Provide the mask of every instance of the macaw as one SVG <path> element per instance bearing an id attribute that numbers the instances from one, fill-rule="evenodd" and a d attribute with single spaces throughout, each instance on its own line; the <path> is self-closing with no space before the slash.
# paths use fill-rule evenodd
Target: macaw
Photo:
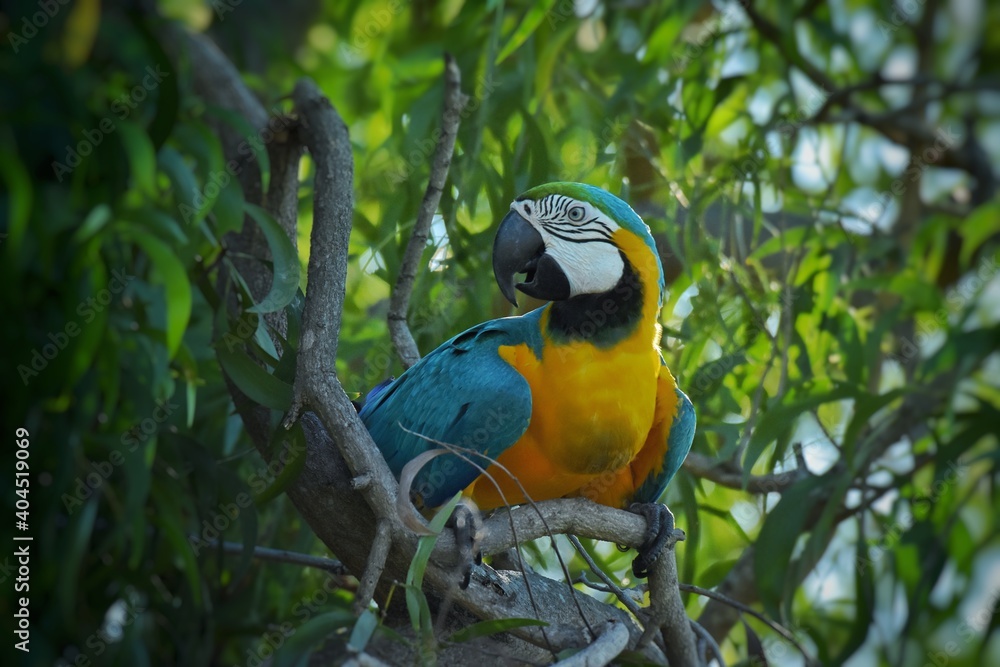
<path id="1" fill-rule="evenodd" d="M 486 321 L 450 339 L 395 379 L 371 390 L 359 414 L 395 475 L 415 456 L 444 444 L 456 446 L 458 453 L 439 456 L 426 464 L 413 482 L 418 506 L 437 507 L 461 491 L 483 509 L 578 495 L 616 508 L 628 508 L 646 515 L 651 531 L 633 570 L 641 577 L 673 530 L 673 516 L 657 501 L 691 449 L 696 419 L 691 401 L 681 392 L 660 353 L 661 326 L 658 321 L 665 289 L 661 262 L 648 227 L 624 201 L 599 188 L 579 183 L 557 182 L 534 187 L 515 199 L 499 227 L 493 245 L 493 270 L 502 294 L 516 307 L 516 290 L 549 303 L 524 315 Z"/>

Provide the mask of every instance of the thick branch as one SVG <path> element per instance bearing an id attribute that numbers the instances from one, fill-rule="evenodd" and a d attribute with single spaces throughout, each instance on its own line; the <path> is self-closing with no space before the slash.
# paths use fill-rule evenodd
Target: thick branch
<path id="1" fill-rule="evenodd" d="M 337 443 L 358 483 L 358 489 L 374 512 L 379 524 L 371 556 L 362 576 L 357 601 L 359 607 L 367 606 L 383 571 L 391 537 L 390 528 L 398 524 L 394 509 L 396 482 L 337 379 L 335 364 L 346 284 L 349 240 L 353 214 L 353 161 L 347 128 L 340 116 L 311 80 L 303 79 L 297 83 L 293 96 L 301 121 L 300 133 L 316 165 L 313 226 L 308 274 L 309 288 L 306 298 L 297 362 L 294 403 L 285 424 L 288 428 L 304 405 L 311 406 L 336 439 Z"/>
<path id="2" fill-rule="evenodd" d="M 674 545 L 669 545 L 655 560 L 649 574 L 650 607 L 663 633 L 665 650 L 670 665 L 701 665 L 702 661 L 697 651 L 695 638 L 680 595 Z"/>
<path id="3" fill-rule="evenodd" d="M 480 544 L 483 555 L 491 555 L 503 552 L 522 543 L 545 536 L 564 533 L 634 546 L 642 544 L 645 536 L 646 521 L 639 515 L 592 502 L 581 498 L 542 501 L 532 506 L 524 505 L 509 509 L 501 508 L 484 522 L 485 536 Z M 433 556 L 435 560 L 452 563 L 457 550 L 452 535 L 443 534 L 439 537 Z"/>
<path id="4" fill-rule="evenodd" d="M 453 154 L 462 111 L 468 99 L 461 91 L 461 74 L 451 54 L 445 54 L 445 88 L 441 127 L 437 134 L 437 143 L 432 159 L 429 181 L 409 240 L 391 297 L 387 319 L 390 336 L 404 367 L 408 368 L 420 360 L 420 354 L 407 322 L 409 302 L 423 251 L 426 245 L 432 220 L 438 206 L 446 181 Z"/>

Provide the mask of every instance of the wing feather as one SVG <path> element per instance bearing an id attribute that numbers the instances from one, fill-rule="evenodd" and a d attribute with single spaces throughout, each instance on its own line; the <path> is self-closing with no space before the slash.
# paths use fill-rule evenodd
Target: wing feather
<path id="1" fill-rule="evenodd" d="M 397 477 L 407 462 L 424 451 L 441 447 L 434 441 L 443 442 L 495 458 L 519 439 L 529 424 L 532 401 L 529 385 L 519 373 L 498 355 L 499 346 L 529 343 L 524 326 L 531 326 L 527 318 L 505 318 L 484 323 L 465 331 L 430 353 L 364 405 L 360 416 Z M 471 483 L 480 473 L 474 465 L 455 455 L 443 455 L 424 466 L 413 485 L 425 507 L 437 507 Z M 489 462 L 481 457 L 476 463 L 486 469 Z"/>

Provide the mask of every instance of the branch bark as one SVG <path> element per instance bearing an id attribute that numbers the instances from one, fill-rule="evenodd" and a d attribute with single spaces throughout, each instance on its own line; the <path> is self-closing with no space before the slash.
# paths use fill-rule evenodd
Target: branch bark
<path id="1" fill-rule="evenodd" d="M 404 255 L 397 279 L 391 294 L 387 319 L 391 339 L 404 368 L 408 368 L 420 360 L 420 354 L 407 322 L 409 303 L 422 255 L 425 248 L 434 214 L 437 210 L 446 181 L 453 154 L 462 112 L 469 98 L 461 92 L 461 75 L 454 58 L 449 54 L 445 54 L 445 91 L 441 126 L 432 160 L 429 181 L 413 228 Z"/>
<path id="2" fill-rule="evenodd" d="M 670 665 L 701 665 L 703 662 L 696 648 L 695 636 L 692 630 L 680 595 L 674 545 L 669 545 L 655 560 L 649 574 L 650 607 L 654 615 L 655 622 L 663 632 L 665 651 Z"/>
<path id="3" fill-rule="evenodd" d="M 740 490 L 744 489 L 750 493 L 763 494 L 774 492 L 780 493 L 808 475 L 803 469 L 796 469 L 785 472 L 766 475 L 751 475 L 744 487 L 743 472 L 733 464 L 716 462 L 704 455 L 691 451 L 683 464 L 684 470 L 697 477 L 708 480 L 725 487 Z"/>
<path id="4" fill-rule="evenodd" d="M 355 488 L 362 493 L 376 517 L 376 533 L 355 601 L 357 610 L 366 608 L 383 573 L 393 533 L 403 529 L 395 512 L 396 483 L 385 461 L 379 453 L 337 378 L 335 364 L 346 284 L 349 241 L 353 215 L 353 158 L 347 128 L 340 116 L 311 80 L 302 78 L 295 86 L 293 99 L 301 120 L 300 134 L 316 165 L 313 226 L 308 274 L 310 288 L 306 296 L 302 330 L 299 344 L 293 404 L 284 426 L 289 429 L 305 405 L 312 407 L 330 431 L 341 436 L 337 443 L 354 477 Z"/>

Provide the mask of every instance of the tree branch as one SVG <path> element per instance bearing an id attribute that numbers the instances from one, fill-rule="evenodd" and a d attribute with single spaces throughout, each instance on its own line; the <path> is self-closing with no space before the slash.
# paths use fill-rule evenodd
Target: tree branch
<path id="1" fill-rule="evenodd" d="M 343 563 L 335 559 L 328 558 L 279 549 L 260 546 L 255 546 L 253 550 L 253 557 L 259 560 L 278 563 L 289 564 L 312 568 L 321 569 L 337 576 L 349 576 L 350 573 Z M 241 543 L 223 541 L 208 544 L 214 548 L 221 548 L 225 553 L 233 555 L 242 555 L 245 549 L 245 545 Z"/>
<path id="2" fill-rule="evenodd" d="M 893 444 L 926 428 L 927 419 L 953 390 L 949 377 L 954 377 L 954 373 L 939 380 L 933 388 L 907 396 L 893 418 L 875 427 L 868 426 L 858 438 L 856 450 L 856 469 L 865 471 Z M 755 548 L 751 545 L 747 547 L 723 581 L 717 588 L 717 592 L 729 599 L 748 605 L 758 602 L 759 596 L 756 586 L 754 567 Z M 716 640 L 722 642 L 739 618 L 739 612 L 728 603 L 712 600 L 705 607 L 697 620 Z M 852 512 L 834 518 L 837 523 L 853 515 Z M 824 499 L 816 508 L 816 512 L 822 511 L 828 499 Z"/>
<path id="3" fill-rule="evenodd" d="M 356 609 L 366 609 L 384 569 L 393 534 L 399 523 L 395 510 L 396 481 L 337 379 L 335 365 L 346 284 L 349 240 L 353 216 L 353 158 L 347 128 L 340 116 L 311 80 L 302 78 L 295 86 L 293 98 L 302 123 L 300 133 L 316 165 L 313 225 L 308 273 L 309 289 L 306 298 L 298 353 L 293 405 L 284 423 L 288 429 L 306 404 L 314 409 L 329 432 L 338 435 L 337 443 L 356 480 L 365 480 L 355 485 L 376 515 L 376 534 L 355 602 Z"/>
<path id="4" fill-rule="evenodd" d="M 695 636 L 692 630 L 680 595 L 674 545 L 669 543 L 655 560 L 649 574 L 650 609 L 657 624 L 663 632 L 665 651 L 670 665 L 699 665 L 703 664 L 696 647 Z"/>
<path id="5" fill-rule="evenodd" d="M 723 462 L 717 462 L 702 454 L 695 452 L 690 452 L 682 465 L 686 471 L 695 476 L 732 489 L 745 490 L 752 494 L 780 493 L 799 481 L 809 476 L 808 472 L 802 469 L 791 470 L 786 472 L 763 475 L 751 475 L 744 486 L 743 473 L 734 464 Z"/>
<path id="6" fill-rule="evenodd" d="M 791 46 L 787 40 L 793 39 L 792 33 L 783 33 L 777 26 L 762 15 L 753 7 L 753 0 L 741 4 L 752 24 L 759 34 L 766 40 L 774 45 L 787 62 L 802 70 L 813 82 L 826 92 L 831 92 L 837 87 L 834 81 Z"/>
<path id="7" fill-rule="evenodd" d="M 629 633 L 623 624 L 613 621 L 608 621 L 603 630 L 594 642 L 579 652 L 554 664 L 559 667 L 598 667 L 609 664 L 626 648 L 629 637 Z"/>
<path id="8" fill-rule="evenodd" d="M 427 242 L 430 227 L 444 188 L 453 154 L 462 111 L 469 98 L 461 92 L 461 74 L 451 54 L 445 54 L 445 88 L 441 127 L 437 132 L 437 144 L 432 158 L 430 177 L 403 259 L 391 296 L 387 318 L 390 337 L 404 367 L 409 368 L 420 359 L 420 354 L 407 322 L 409 302 L 423 252 Z"/>

